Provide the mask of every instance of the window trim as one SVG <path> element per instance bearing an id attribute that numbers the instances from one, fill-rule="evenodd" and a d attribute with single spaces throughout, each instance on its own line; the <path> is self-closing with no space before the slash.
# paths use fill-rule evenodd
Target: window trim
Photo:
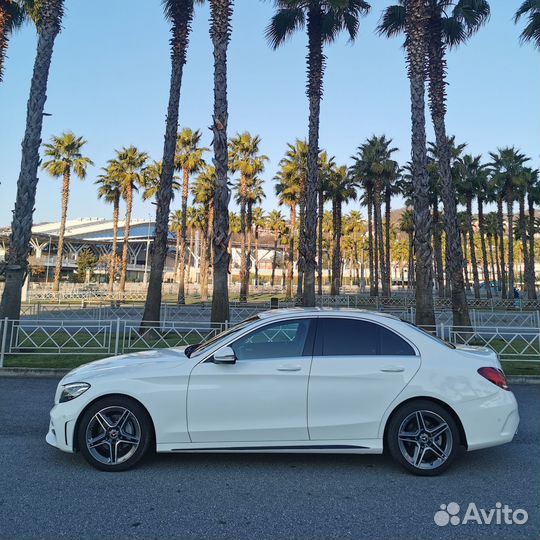
<path id="1" fill-rule="evenodd" d="M 391 332 L 392 332 L 402 339 L 411 347 L 415 354 L 413 355 L 384 355 L 380 354 L 372 355 L 338 355 L 344 357 L 350 357 L 363 356 L 370 357 L 374 356 L 383 357 L 402 357 L 406 358 L 417 357 L 421 357 L 418 347 L 407 337 L 398 331 L 383 323 L 368 318 L 347 316 L 342 316 L 334 314 L 327 315 L 319 315 L 316 319 L 339 319 L 354 320 L 378 325 Z M 322 330 L 321 332 L 318 324 L 316 338 L 314 343 L 313 356 L 322 357 L 326 357 L 323 355 L 322 342 Z M 338 356 L 336 355 L 327 355 L 330 356 Z"/>
<path id="2" fill-rule="evenodd" d="M 263 324 L 258 324 L 256 327 L 249 329 L 240 335 L 235 337 L 225 342 L 219 347 L 213 350 L 211 354 L 201 360 L 198 364 L 207 363 L 212 363 L 214 353 L 221 348 L 226 346 L 230 346 L 235 342 L 246 337 L 255 332 L 276 324 L 286 324 L 298 321 L 308 320 L 308 330 L 304 347 L 301 357 L 313 358 L 315 339 L 315 333 L 317 326 L 317 320 L 319 319 L 311 314 L 308 316 L 298 316 L 290 318 L 282 318 L 275 320 L 258 319 Z M 257 361 L 272 360 L 275 358 L 265 358 L 267 359 L 254 360 Z M 237 360 L 241 362 L 253 361 L 253 359 L 249 360 Z"/>

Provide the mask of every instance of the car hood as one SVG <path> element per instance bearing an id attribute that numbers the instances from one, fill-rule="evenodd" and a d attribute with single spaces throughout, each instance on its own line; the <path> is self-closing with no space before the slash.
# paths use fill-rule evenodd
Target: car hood
<path id="1" fill-rule="evenodd" d="M 77 382 L 102 376 L 107 376 L 120 374 L 124 376 L 132 374 L 139 374 L 150 368 L 153 372 L 158 372 L 168 368 L 173 364 L 178 365 L 187 361 L 188 359 L 184 353 L 185 347 L 152 350 L 148 350 L 116 356 L 91 362 L 80 366 L 69 372 L 63 379 L 63 384 L 70 382 Z"/>

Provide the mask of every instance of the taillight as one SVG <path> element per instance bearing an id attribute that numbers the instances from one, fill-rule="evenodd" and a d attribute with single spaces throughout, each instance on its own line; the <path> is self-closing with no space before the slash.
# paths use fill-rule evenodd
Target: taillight
<path id="1" fill-rule="evenodd" d="M 505 390 L 509 390 L 507 380 L 502 370 L 496 368 L 490 367 L 482 367 L 477 370 L 479 374 L 497 386 Z"/>

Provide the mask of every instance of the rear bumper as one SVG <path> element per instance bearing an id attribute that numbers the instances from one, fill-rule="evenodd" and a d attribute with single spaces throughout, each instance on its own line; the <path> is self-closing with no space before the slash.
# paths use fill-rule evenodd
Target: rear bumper
<path id="1" fill-rule="evenodd" d="M 488 397 L 466 402 L 457 407 L 456 411 L 461 419 L 467 440 L 468 450 L 475 450 L 499 445 L 511 442 L 517 430 L 519 423 L 519 415 L 517 403 L 514 394 L 510 391 L 500 389 Z"/>

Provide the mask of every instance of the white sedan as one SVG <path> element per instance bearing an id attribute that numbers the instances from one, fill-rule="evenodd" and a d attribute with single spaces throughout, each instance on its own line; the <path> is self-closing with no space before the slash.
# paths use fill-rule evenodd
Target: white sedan
<path id="1" fill-rule="evenodd" d="M 386 450 L 405 468 L 420 475 L 435 475 L 447 469 L 461 446 L 471 451 L 510 442 L 520 422 L 516 400 L 509 388 L 497 356 L 491 349 L 449 345 L 412 325 L 385 314 L 353 310 L 286 309 L 261 313 L 204 343 L 186 347 L 141 352 L 93 362 L 73 370 L 59 382 L 49 426 L 46 442 L 66 452 L 80 451 L 90 464 L 105 471 L 125 470 L 135 465 L 151 448 L 161 452 L 312 452 L 378 454 Z"/>

